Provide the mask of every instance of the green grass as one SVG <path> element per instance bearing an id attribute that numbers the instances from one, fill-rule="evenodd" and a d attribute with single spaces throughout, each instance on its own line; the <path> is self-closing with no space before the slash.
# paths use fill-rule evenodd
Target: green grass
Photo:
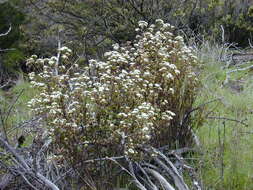
<path id="1" fill-rule="evenodd" d="M 207 105 L 205 111 L 207 118 L 207 122 L 199 129 L 198 134 L 202 143 L 203 159 L 202 167 L 200 170 L 206 189 L 219 190 L 229 189 L 232 190 L 252 190 L 253 188 L 253 132 L 253 116 L 252 112 L 253 108 L 253 87 L 252 83 L 253 79 L 252 74 L 248 71 L 243 71 L 231 73 L 229 77 L 229 81 L 226 84 L 227 72 L 236 68 L 224 68 L 225 64 L 217 62 L 215 58 L 210 56 L 208 60 L 208 52 L 204 52 L 207 54 L 201 58 L 204 63 L 203 70 L 200 77 L 202 81 L 203 85 L 195 105 L 199 105 L 214 99 L 219 98 L 220 100 Z M 232 84 L 241 85 L 242 87 L 240 91 L 234 90 Z M 245 123 L 249 126 L 244 126 L 241 122 Z M 237 121 L 231 121 L 230 119 L 233 119 Z M 238 83 L 243 80 L 242 84 Z"/>
<path id="2" fill-rule="evenodd" d="M 21 124 L 23 122 L 31 118 L 31 114 L 27 106 L 27 102 L 36 94 L 36 90 L 30 86 L 30 84 L 21 80 L 16 83 L 17 84 L 8 91 L 0 91 L 0 106 L 2 113 L 2 117 L 4 118 L 4 122 L 3 125 L 6 130 L 8 134 L 8 137 L 13 141 L 11 142 L 15 143 L 16 139 L 24 132 L 22 128 L 17 128 L 17 126 Z M 32 139 L 28 138 L 27 138 L 29 142 Z"/>

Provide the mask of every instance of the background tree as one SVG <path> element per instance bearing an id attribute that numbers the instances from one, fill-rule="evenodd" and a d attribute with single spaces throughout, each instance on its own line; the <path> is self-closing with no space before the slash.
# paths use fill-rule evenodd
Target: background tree
<path id="1" fill-rule="evenodd" d="M 135 34 L 136 23 L 140 20 L 144 20 L 150 23 L 154 23 L 155 20 L 159 18 L 176 26 L 182 28 L 186 28 L 188 21 L 196 7 L 198 1 L 194 0 L 183 1 L 159 0 L 161 1 L 145 0 L 138 1 L 136 0 L 125 1 L 115 0 L 89 0 L 84 2 L 76 0 L 70 1 L 71 0 L 48 1 L 29 0 L 23 5 L 32 18 L 32 24 L 31 25 L 33 29 L 28 31 L 33 40 L 30 42 L 33 44 L 37 44 L 45 50 L 50 50 L 55 49 L 55 45 L 51 43 L 56 41 L 51 39 L 57 39 L 57 34 L 59 30 L 65 35 L 60 38 L 75 52 L 87 61 L 89 58 L 100 57 L 106 50 L 110 49 L 112 43 L 124 43 L 132 40 L 136 33 Z"/>
<path id="2" fill-rule="evenodd" d="M 22 38 L 23 38 L 21 30 L 22 32 L 21 24 L 23 24 L 25 20 L 25 18 L 24 14 L 19 11 L 12 5 L 10 1 L 6 1 L 8 2 L 0 3 L 0 33 L 4 33 L 7 32 L 10 27 L 12 27 L 11 28 L 10 32 L 6 35 L 0 38 L 0 48 L 2 49 L 0 52 L 0 69 L 1 67 L 0 76 L 0 84 L 4 83 L 5 82 L 8 75 L 14 73 L 20 69 L 20 62 L 24 57 L 23 50 L 21 50 L 22 46 L 20 42 L 21 42 Z"/>

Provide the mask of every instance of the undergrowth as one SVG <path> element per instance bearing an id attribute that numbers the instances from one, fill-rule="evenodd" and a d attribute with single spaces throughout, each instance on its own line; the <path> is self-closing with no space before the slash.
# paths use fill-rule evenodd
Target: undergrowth
<path id="1" fill-rule="evenodd" d="M 210 48 L 207 46 L 199 50 L 203 64 L 203 71 L 201 77 L 203 87 L 199 96 L 196 102 L 196 105 L 200 105 L 206 102 L 212 101 L 206 105 L 206 115 L 207 121 L 202 128 L 199 129 L 198 133 L 201 142 L 203 154 L 203 159 L 204 163 L 200 169 L 204 184 L 206 189 L 211 189 L 220 190 L 224 189 L 243 190 L 248 190 L 253 189 L 252 179 L 253 175 L 253 157 L 252 159 L 253 137 L 253 120 L 252 113 L 253 107 L 252 74 L 251 70 L 233 72 L 228 75 L 229 71 L 233 70 L 238 66 L 234 66 L 227 68 L 225 63 L 220 61 L 217 52 L 222 52 L 217 50 L 222 49 L 222 47 Z"/>
<path id="2" fill-rule="evenodd" d="M 8 137 L 11 141 L 11 142 L 15 144 L 17 139 L 18 138 L 22 135 L 28 136 L 32 134 L 27 135 L 25 131 L 21 128 L 20 130 L 18 126 L 19 126 L 25 121 L 31 119 L 32 115 L 28 112 L 29 110 L 27 106 L 27 102 L 36 94 L 36 90 L 35 89 L 31 87 L 29 83 L 24 81 L 25 80 L 19 80 L 10 90 L 6 91 L 0 90 L 0 99 L 1 121 L 1 127 L 4 127 L 8 135 Z M 26 138 L 30 140 L 32 139 L 30 138 Z"/>

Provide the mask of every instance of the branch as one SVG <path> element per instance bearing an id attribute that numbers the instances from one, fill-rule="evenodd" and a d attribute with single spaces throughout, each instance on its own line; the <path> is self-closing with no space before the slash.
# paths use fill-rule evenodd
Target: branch
<path id="1" fill-rule="evenodd" d="M 34 173 L 32 168 L 28 165 L 22 156 L 10 145 L 0 136 L 0 141 L 3 145 L 5 149 L 11 153 L 17 160 L 19 165 L 25 170 L 21 172 L 23 173 L 21 174 L 25 174 L 26 173 L 32 175 L 33 177 L 37 177 L 39 179 L 43 182 L 44 182 L 47 187 L 53 190 L 59 190 L 59 188 L 53 183 L 48 179 L 38 172 Z"/>
<path id="2" fill-rule="evenodd" d="M 155 158 L 154 159 L 157 164 L 171 176 L 177 188 L 181 190 L 189 190 L 189 188 L 186 183 L 185 183 L 183 178 L 179 173 L 177 169 L 171 161 L 162 153 L 159 150 L 152 148 L 154 152 L 156 152 L 165 162 L 165 163 L 163 162 L 158 158 L 157 157 Z"/>
<path id="3" fill-rule="evenodd" d="M 0 141 L 3 145 L 5 149 L 11 153 L 18 161 L 25 170 L 30 171 L 30 168 L 23 158 L 23 157 L 19 155 L 13 147 L 8 144 L 6 140 L 5 140 L 1 137 L 0 136 Z"/>
<path id="4" fill-rule="evenodd" d="M 11 82 L 13 82 L 9 79 L 6 83 L 0 86 L 0 90 L 1 89 L 5 87 Z M 0 51 L 1 53 L 1 49 Z"/>
<path id="5" fill-rule="evenodd" d="M 5 33 L 0 34 L 0 37 L 8 35 L 12 29 L 11 25 L 10 24 L 8 31 Z"/>
<path id="6" fill-rule="evenodd" d="M 176 149 L 174 150 L 166 151 L 166 155 L 173 155 L 175 154 L 182 155 L 183 153 L 194 152 L 197 150 L 193 148 L 184 147 L 182 148 Z M 161 151 L 162 151 L 162 152 L 166 150 L 166 149 L 170 149 L 171 147 L 170 145 L 166 145 L 157 149 Z"/>
<path id="7" fill-rule="evenodd" d="M 182 122 L 182 126 L 184 122 L 187 121 L 187 120 L 192 112 L 196 111 L 202 108 L 206 105 L 214 102 L 222 100 L 220 99 L 222 98 L 218 98 L 211 100 L 202 104 L 201 104 L 198 106 L 192 109 L 186 113 L 184 118 Z"/>
<path id="8" fill-rule="evenodd" d="M 154 170 L 149 168 L 145 168 L 145 170 L 148 174 L 149 173 L 161 183 L 162 187 L 166 190 L 175 190 L 168 182 L 161 174 Z"/>
<path id="9" fill-rule="evenodd" d="M 150 189 L 155 190 L 159 190 L 159 188 L 154 184 L 150 178 L 150 177 L 145 170 L 140 164 L 136 163 L 136 164 L 141 171 L 143 173 L 144 177 L 139 176 L 141 175 L 138 176 Z M 155 169 L 151 167 L 152 168 L 147 167 L 150 169 L 154 169 L 153 170 Z M 145 180 L 144 178 L 145 176 Z"/>
<path id="10" fill-rule="evenodd" d="M 45 177 L 39 173 L 37 173 L 37 177 L 42 181 L 50 188 L 53 190 L 60 190 L 57 186 Z"/>
<path id="11" fill-rule="evenodd" d="M 129 170 L 124 167 L 118 162 L 115 160 L 111 158 L 106 158 L 109 160 L 110 160 L 119 166 L 122 170 L 123 171 L 125 171 L 128 175 L 132 177 L 134 182 L 139 189 L 142 190 L 147 190 L 140 182 L 135 175 L 132 163 L 127 157 L 125 157 L 128 162 L 129 166 Z"/>
<path id="12" fill-rule="evenodd" d="M 211 116 L 206 117 L 209 119 L 217 119 L 224 120 L 233 121 L 241 124 L 247 127 L 248 127 L 248 124 L 243 121 L 238 120 L 230 118 L 223 117 Z"/>
<path id="13" fill-rule="evenodd" d="M 182 176 L 181 176 L 176 168 L 172 162 L 162 154 L 159 153 L 160 156 L 165 160 L 168 165 L 168 166 L 161 161 L 160 159 L 156 158 L 154 159 L 159 166 L 167 172 L 168 172 L 171 177 L 172 177 L 175 184 L 178 189 L 183 190 L 189 190 L 189 189 L 185 182 L 184 181 Z"/>
<path id="14" fill-rule="evenodd" d="M 202 104 L 201 104 L 198 106 L 189 111 L 187 114 L 188 115 L 193 112 L 203 107 L 208 104 L 218 101 L 219 101 L 223 98 L 218 98 L 211 100 Z"/>
<path id="15" fill-rule="evenodd" d="M 0 179 L 0 188 L 1 190 L 5 189 L 12 180 L 14 177 L 12 174 L 8 173 L 6 174 L 4 174 Z"/>
<path id="16" fill-rule="evenodd" d="M 24 90 L 23 88 L 19 93 L 17 97 L 15 99 L 11 106 L 9 108 L 7 112 L 7 115 L 4 121 L 4 123 L 7 121 L 13 108 L 14 108 L 14 106 L 22 94 L 23 94 Z"/>
<path id="17" fill-rule="evenodd" d="M 222 41 L 223 45 L 225 41 L 225 36 L 224 38 L 225 34 L 225 33 L 223 25 L 220 25 L 222 33 L 221 38 L 222 36 Z"/>
<path id="18" fill-rule="evenodd" d="M 250 65 L 250 66 L 242 68 L 235 69 L 227 72 L 227 74 L 229 74 L 233 72 L 242 71 L 248 70 L 249 69 L 253 69 L 253 65 Z"/>
<path id="19" fill-rule="evenodd" d="M 134 182 L 139 189 L 142 190 L 147 190 L 145 186 L 138 180 L 135 174 L 132 161 L 131 162 L 128 158 L 127 160 L 129 164 L 129 172 L 133 175 L 131 175 L 133 178 Z"/>
<path id="20" fill-rule="evenodd" d="M 58 34 L 58 48 L 57 59 L 55 69 L 55 74 L 58 75 L 58 67 L 60 63 L 61 52 L 60 51 L 61 46 L 60 35 L 60 31 Z"/>
<path id="21" fill-rule="evenodd" d="M 253 50 L 253 46 L 251 42 L 251 39 L 248 39 L 248 41 L 251 49 L 252 48 Z"/>
<path id="22" fill-rule="evenodd" d="M 114 161 L 119 159 L 123 159 L 126 157 L 124 156 L 119 156 L 117 157 L 108 157 L 93 159 L 84 161 L 84 163 L 94 163 L 96 161 L 113 160 Z"/>
<path id="23" fill-rule="evenodd" d="M 35 190 L 40 190 L 38 189 L 29 182 L 29 181 L 24 174 L 25 173 L 23 173 L 19 171 L 18 172 L 28 185 L 34 189 Z"/>
<path id="24" fill-rule="evenodd" d="M 0 49 L 0 52 L 13 51 L 17 49 L 14 48 L 11 48 L 7 49 Z"/>

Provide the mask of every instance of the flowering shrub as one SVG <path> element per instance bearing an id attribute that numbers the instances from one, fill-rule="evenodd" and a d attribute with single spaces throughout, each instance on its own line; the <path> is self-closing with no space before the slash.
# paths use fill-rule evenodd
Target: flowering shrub
<path id="1" fill-rule="evenodd" d="M 149 26 L 145 21 L 139 21 L 139 28 L 135 29 L 138 34 L 135 41 L 122 46 L 115 44 L 112 51 L 105 53 L 105 61 L 90 60 L 89 65 L 83 68 L 69 60 L 72 51 L 66 47 L 58 48 L 58 56 L 39 60 L 36 55 L 27 60 L 28 65 L 39 65 L 44 68 L 38 75 L 30 73 L 31 84 L 40 89 L 40 94 L 28 103 L 35 115 L 44 115 L 48 133 L 62 149 L 60 149 L 72 158 L 81 152 L 83 160 L 105 156 L 126 155 L 130 157 L 136 157 L 140 155 L 140 148 L 147 144 L 158 146 L 175 143 L 175 139 L 181 134 L 186 135 L 182 127 L 189 127 L 182 125 L 185 115 L 191 108 L 198 83 L 197 79 L 193 71 L 197 61 L 190 48 L 185 45 L 181 36 L 175 36 L 172 32 L 174 27 L 157 19 L 156 23 Z"/>

